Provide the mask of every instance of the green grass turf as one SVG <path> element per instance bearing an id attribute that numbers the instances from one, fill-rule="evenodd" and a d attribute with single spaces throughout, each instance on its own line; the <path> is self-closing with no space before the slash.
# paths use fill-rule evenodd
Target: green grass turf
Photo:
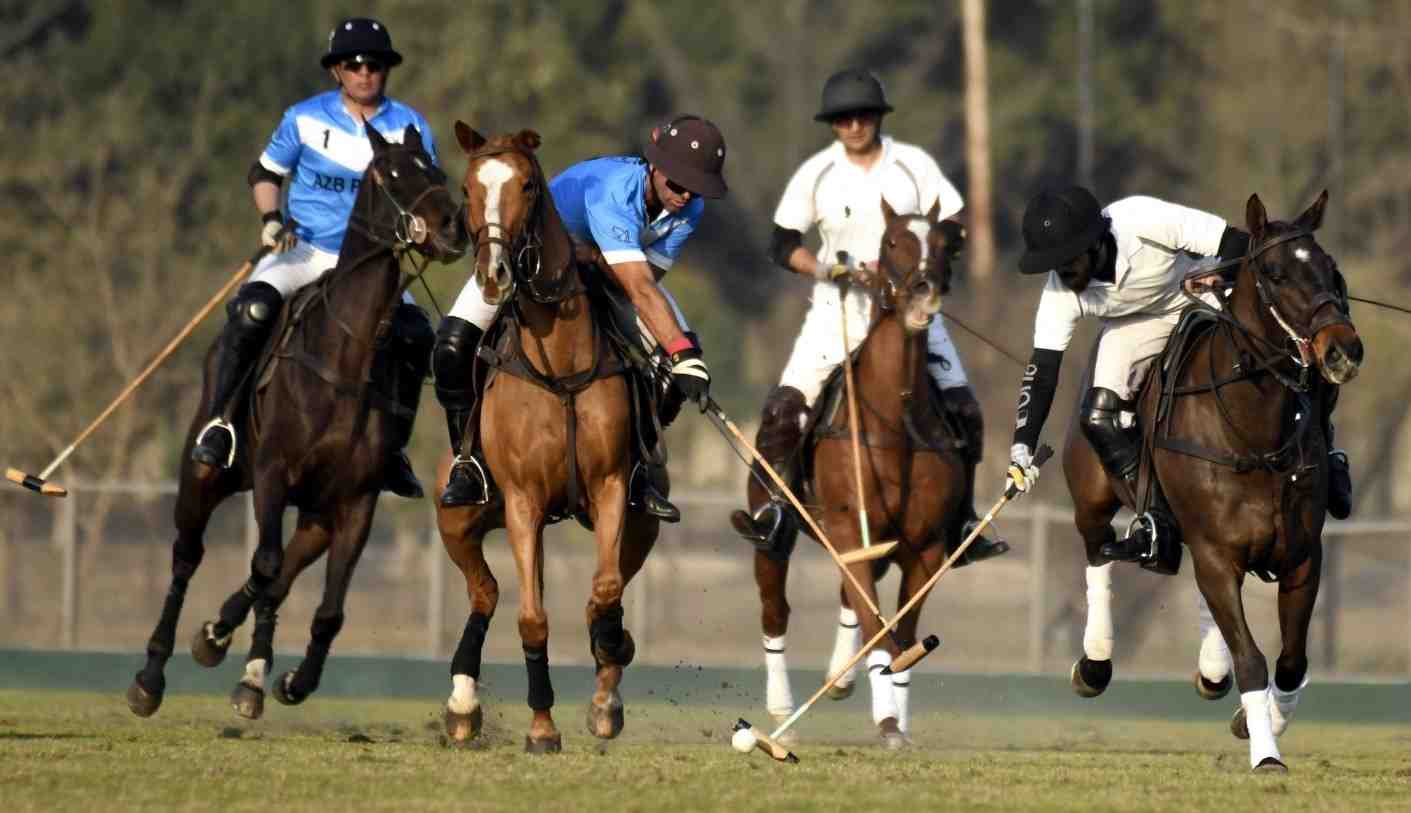
<path id="1" fill-rule="evenodd" d="M 621 739 L 604 745 L 586 733 L 582 719 L 591 677 L 585 669 L 555 669 L 564 754 L 534 758 L 521 752 L 528 719 L 520 667 L 486 666 L 486 730 L 476 748 L 448 748 L 441 733 L 441 705 L 450 686 L 442 663 L 363 659 L 331 659 L 325 689 L 298 709 L 267 701 L 265 719 L 254 723 L 236 719 L 223 696 L 240 672 L 236 661 L 206 672 L 179 656 L 170 668 L 171 692 L 157 717 L 141 721 L 127 712 L 122 696 L 138 657 L 0 652 L 0 722 L 0 807 L 7 811 L 34 809 L 270 809 L 645 810 L 1004 810 L 1411 810 L 1411 739 L 1405 686 L 1313 686 L 1281 746 L 1293 772 L 1285 778 L 1249 775 L 1246 744 L 1229 736 L 1226 723 L 1235 701 L 1203 702 L 1183 682 L 1118 682 L 1098 701 L 1079 701 L 1057 677 L 915 675 L 914 749 L 886 753 L 873 743 L 865 688 L 843 703 L 824 701 L 800 723 L 799 765 L 776 764 L 760 753 L 738 755 L 728 745 L 730 726 L 741 715 L 767 728 L 757 672 L 633 666 L 626 681 L 627 728 Z M 800 701 L 819 679 L 812 672 L 793 679 Z M 371 682 L 386 690 L 376 700 L 357 696 Z M 102 692 L 70 689 L 80 683 Z"/>

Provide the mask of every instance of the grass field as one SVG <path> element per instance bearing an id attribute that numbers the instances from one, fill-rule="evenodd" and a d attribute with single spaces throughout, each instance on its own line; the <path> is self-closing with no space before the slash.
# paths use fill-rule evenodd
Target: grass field
<path id="1" fill-rule="evenodd" d="M 1098 701 L 1079 701 L 1055 678 L 918 675 L 915 681 L 914 749 L 892 754 L 873 746 L 864 691 L 845 703 L 826 703 L 801 723 L 800 765 L 779 765 L 760 754 L 738 755 L 727 746 L 732 721 L 742 715 L 762 723 L 757 672 L 633 666 L 625 688 L 629 722 L 622 739 L 603 745 L 584 732 L 582 718 L 590 676 L 585 669 L 555 670 L 564 754 L 534 758 L 521 752 L 527 714 L 518 666 L 486 667 L 486 734 L 475 749 L 447 748 L 440 730 L 440 707 L 447 685 L 442 664 L 334 658 L 325 691 L 297 709 L 269 703 L 260 722 L 239 721 L 217 691 L 234 684 L 236 664 L 205 673 L 179 657 L 170 670 L 172 692 L 157 717 L 140 721 L 127 711 L 121 696 L 137 660 L 131 656 L 60 656 L 0 652 L 0 803 L 4 809 L 357 809 L 832 810 L 836 809 L 1139 810 L 1408 810 L 1411 806 L 1411 691 L 1405 686 L 1313 686 L 1281 746 L 1293 772 L 1284 778 L 1250 776 L 1245 745 L 1229 736 L 1224 722 L 1234 703 L 1203 703 L 1188 686 L 1172 682 L 1118 682 Z M 815 674 L 798 674 L 794 691 L 817 684 Z M 357 697 L 380 680 L 380 698 Z"/>

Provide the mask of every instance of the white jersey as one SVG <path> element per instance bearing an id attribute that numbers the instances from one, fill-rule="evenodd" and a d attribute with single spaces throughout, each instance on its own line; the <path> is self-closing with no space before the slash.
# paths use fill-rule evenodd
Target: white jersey
<path id="1" fill-rule="evenodd" d="M 963 199 L 932 158 L 921 148 L 882 136 L 882 157 L 866 170 L 850 161 L 841 142 L 836 141 L 804 162 L 790 180 L 773 216 L 777 226 L 805 233 L 816 225 L 822 238 L 818 258 L 831 260 L 842 250 L 860 261 L 876 261 L 886 224 L 880 206 L 883 196 L 898 214 L 925 213 L 939 200 L 941 219 L 951 217 L 963 208 Z"/>
<path id="2" fill-rule="evenodd" d="M 1066 287 L 1056 273 L 1051 270 L 1037 310 L 1033 346 L 1037 349 L 1066 351 L 1079 320 L 1087 316 L 1109 319 L 1139 315 L 1157 316 L 1174 314 L 1190 303 L 1181 290 L 1182 277 L 1193 268 L 1197 257 L 1216 255 L 1227 223 L 1215 215 L 1150 197 L 1132 196 L 1112 203 L 1102 211 L 1110 220 L 1116 247 L 1114 283 L 1094 280 L 1079 294 Z"/>

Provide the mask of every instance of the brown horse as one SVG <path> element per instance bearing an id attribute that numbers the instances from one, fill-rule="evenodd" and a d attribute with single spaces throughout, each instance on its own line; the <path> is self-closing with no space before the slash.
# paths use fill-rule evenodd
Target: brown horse
<path id="1" fill-rule="evenodd" d="M 452 663 L 453 691 L 446 705 L 445 724 L 452 741 L 467 741 L 478 734 L 483 713 L 477 693 L 482 645 L 498 600 L 498 585 L 483 556 L 483 536 L 499 526 L 507 529 L 521 588 L 518 620 L 528 675 L 528 704 L 533 713 L 525 749 L 536 754 L 560 750 L 562 738 L 551 716 L 554 697 L 548 669 L 548 621 L 543 604 L 543 528 L 549 523 L 575 514 L 595 531 L 598 559 L 586 612 L 590 649 L 597 665 L 597 687 L 587 711 L 588 729 L 599 738 L 615 738 L 624 726 L 623 705 L 618 686 L 636 648 L 623 623 L 622 596 L 626 584 L 637 573 L 658 537 L 659 520 L 627 509 L 631 429 L 626 375 L 595 321 L 570 239 L 557 211 L 535 152 L 541 139 L 530 130 L 487 140 L 462 122 L 456 122 L 457 139 L 469 159 L 465 177 L 466 223 L 474 244 L 474 272 L 487 302 L 503 303 L 507 343 L 500 346 L 502 363 L 485 388 L 478 417 L 486 463 L 504 495 L 486 506 L 438 507 L 438 526 L 448 554 L 465 575 L 471 611 Z M 447 453 L 438 473 L 438 492 L 445 490 L 451 459 Z"/>
<path id="2" fill-rule="evenodd" d="M 343 606 L 352 574 L 369 533 L 386 460 L 397 437 L 390 413 L 396 402 L 367 381 L 387 350 L 380 348 L 409 276 L 402 271 L 400 256 L 412 250 L 446 263 L 463 255 L 464 237 L 443 174 L 424 149 L 417 129 L 408 126 L 401 144 L 389 144 L 374 128 L 366 127 L 374 155 L 363 176 L 338 264 L 316 284 L 314 295 L 293 299 L 284 310 L 282 340 L 267 358 L 247 408 L 237 417 L 241 429 L 236 466 L 222 470 L 191 461 L 189 452 L 210 408 L 214 347 L 208 358 L 202 403 L 185 442 L 175 517 L 178 533 L 174 546 L 172 583 L 147 651 L 147 661 L 127 693 L 130 709 L 144 718 L 158 711 L 165 687 L 164 666 L 173 652 L 175 631 L 187 587 L 204 554 L 203 534 L 212 511 L 228 496 L 253 487 L 259 539 L 247 583 L 224 603 L 218 621 L 205 623 L 192 642 L 193 658 L 210 667 L 224 659 L 235 630 L 255 607 L 257 623 L 245 675 L 231 697 L 239 713 L 250 718 L 262 714 L 265 676 L 271 661 L 276 612 L 297 574 L 330 550 L 324 596 L 312 622 L 311 639 L 304 662 L 275 683 L 276 696 L 284 703 L 299 703 L 316 690 L 329 649 L 343 622 Z M 281 519 L 290 504 L 299 508 L 298 527 L 285 552 Z"/>
<path id="3" fill-rule="evenodd" d="M 854 357 L 866 513 L 871 539 L 899 541 L 890 558 L 902 572 L 897 606 L 904 604 L 946 558 L 947 535 L 955 531 L 965 489 L 965 467 L 945 422 L 938 394 L 930 385 L 926 353 L 926 330 L 941 308 L 942 293 L 950 277 L 953 235 L 939 221 L 936 207 L 927 215 L 900 216 L 882 201 L 886 229 L 882 239 L 878 271 L 869 284 L 874 305 L 872 326 Z M 841 554 L 863 546 L 847 409 L 824 394 L 814 408 L 816 445 L 807 484 L 820 513 L 820 524 Z M 789 556 L 756 550 L 755 575 L 762 606 L 761 620 L 766 650 L 768 711 L 779 722 L 794 710 L 783 653 L 790 611 L 785 592 Z M 884 670 L 901 651 L 915 643 L 920 606 L 899 622 L 893 637 L 868 656 L 868 669 L 873 695 L 873 717 L 885 744 L 898 748 L 907 743 L 910 670 L 887 675 Z M 858 562 L 848 566 L 876 607 L 875 562 Z M 882 627 L 870 610 L 858 609 L 856 619 L 869 640 Z M 751 512 L 757 511 L 770 497 L 757 480 L 750 485 Z M 844 607 L 868 607 L 848 580 L 843 581 Z M 843 647 L 843 662 L 857 650 L 850 634 Z M 737 511 L 736 527 L 748 527 L 748 517 Z M 851 685 L 833 696 L 842 697 L 851 692 Z"/>
<path id="4" fill-rule="evenodd" d="M 1314 239 L 1328 198 L 1326 192 L 1292 223 L 1270 221 L 1257 194 L 1248 200 L 1246 215 L 1251 244 L 1213 315 L 1214 327 L 1196 336 L 1174 359 L 1173 380 L 1163 387 L 1155 369 L 1142 389 L 1137 411 L 1152 476 L 1165 495 L 1190 550 L 1202 599 L 1202 649 L 1195 683 L 1203 696 L 1214 700 L 1229 690 L 1230 655 L 1243 700 L 1232 729 L 1250 739 L 1251 765 L 1258 770 L 1284 771 L 1275 740 L 1291 718 L 1306 680 L 1308 628 L 1319 584 L 1327 476 L 1327 418 L 1336 387 L 1355 377 L 1364 350 L 1348 314 L 1344 287 L 1336 265 Z M 1126 488 L 1116 489 L 1084 436 L 1070 431 L 1065 456 L 1065 471 L 1088 556 L 1089 611 L 1085 650 L 1097 639 L 1099 656 L 1079 659 L 1071 673 L 1076 692 L 1091 697 L 1103 692 L 1112 675 L 1108 577 L 1101 547 L 1116 537 L 1110 523 L 1122 503 L 1133 501 Z M 1278 605 L 1283 644 L 1271 687 L 1265 661 L 1246 623 L 1240 588 L 1249 572 L 1279 583 Z"/>

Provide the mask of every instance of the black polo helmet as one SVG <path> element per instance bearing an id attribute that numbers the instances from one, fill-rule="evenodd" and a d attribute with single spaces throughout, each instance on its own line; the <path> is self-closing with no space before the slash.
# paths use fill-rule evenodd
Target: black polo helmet
<path id="1" fill-rule="evenodd" d="M 722 198 L 728 191 L 722 174 L 726 151 L 724 139 L 716 125 L 704 118 L 689 114 L 676 117 L 666 124 L 653 130 L 643 152 L 646 159 L 669 179 L 679 184 L 696 195 L 707 198 Z"/>
<path id="2" fill-rule="evenodd" d="M 343 60 L 360 55 L 374 56 L 384 61 L 389 68 L 402 63 L 402 57 L 392 46 L 390 35 L 384 25 L 376 20 L 368 18 L 350 18 L 342 21 L 330 31 L 328 50 L 321 60 L 321 66 L 326 69 Z"/>
<path id="3" fill-rule="evenodd" d="M 1045 190 L 1036 195 L 1026 208 L 1022 224 L 1025 251 L 1018 265 L 1022 274 L 1040 274 L 1067 263 L 1089 249 L 1109 228 L 1109 219 L 1102 215 L 1100 204 L 1090 191 L 1079 185 L 1056 191 Z"/>
<path id="4" fill-rule="evenodd" d="M 816 121 L 826 122 L 840 115 L 848 113 L 867 112 L 889 113 L 894 109 L 888 102 L 881 80 L 869 70 L 858 68 L 849 68 L 835 73 L 825 82 L 822 92 L 820 110 L 814 117 Z"/>

